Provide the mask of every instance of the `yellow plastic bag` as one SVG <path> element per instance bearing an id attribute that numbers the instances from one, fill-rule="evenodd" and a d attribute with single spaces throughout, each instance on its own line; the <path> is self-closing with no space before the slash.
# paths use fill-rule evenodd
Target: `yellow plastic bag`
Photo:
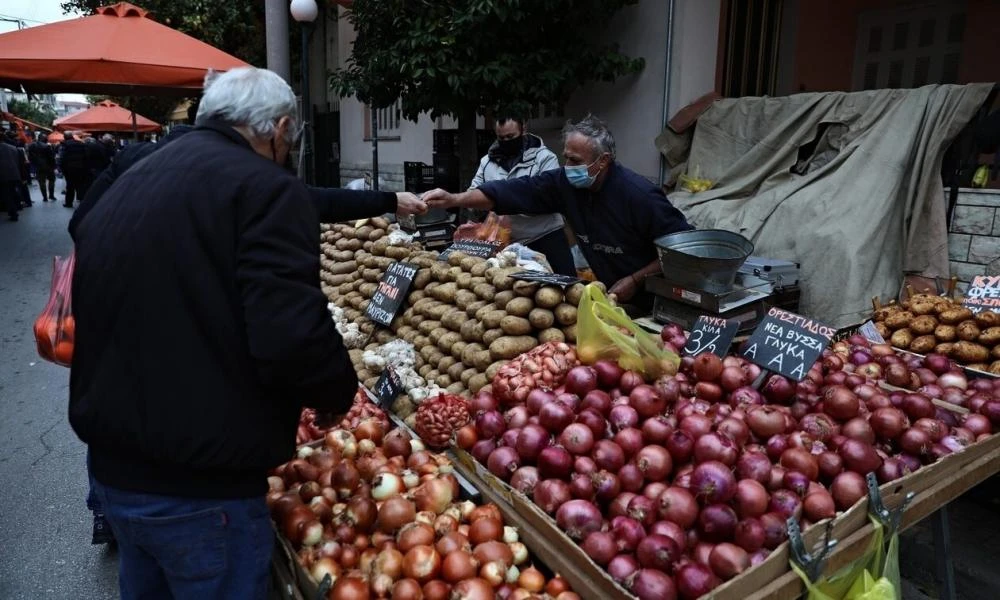
<path id="1" fill-rule="evenodd" d="M 862 556 L 833 574 L 812 582 L 794 561 L 790 561 L 791 568 L 803 581 L 807 590 L 806 600 L 900 600 L 900 594 L 898 560 L 898 536 L 892 536 L 887 550 L 884 546 L 884 528 L 878 521 L 870 517 L 875 530 L 868 548 Z"/>
<path id="2" fill-rule="evenodd" d="M 636 371 L 649 379 L 655 379 L 663 375 L 676 374 L 680 360 L 679 356 L 662 348 L 659 338 L 641 328 L 632 321 L 620 307 L 612 306 L 600 288 L 594 284 L 588 284 L 585 289 L 578 308 L 577 333 L 577 355 L 584 364 L 592 364 L 602 359 L 616 360 L 623 369 Z"/>

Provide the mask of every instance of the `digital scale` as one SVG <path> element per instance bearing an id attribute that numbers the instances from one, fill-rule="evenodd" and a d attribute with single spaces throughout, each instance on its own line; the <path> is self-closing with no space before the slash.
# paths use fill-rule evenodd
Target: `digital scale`
<path id="1" fill-rule="evenodd" d="M 654 295 L 653 318 L 658 323 L 672 322 L 690 330 L 699 316 L 705 315 L 721 317 L 739 322 L 737 335 L 751 332 L 765 315 L 768 307 L 797 308 L 799 295 L 798 280 L 798 265 L 790 262 L 750 256 L 754 244 L 740 235 L 722 230 L 694 230 L 667 235 L 655 240 L 663 273 L 646 279 L 646 290 Z"/>
<path id="2" fill-rule="evenodd" d="M 399 218 L 399 223 L 402 229 L 413 234 L 416 240 L 420 242 L 426 250 L 442 250 L 452 244 L 456 227 L 456 215 L 440 210 L 441 214 L 430 212 L 426 215 L 417 217 L 409 216 Z"/>

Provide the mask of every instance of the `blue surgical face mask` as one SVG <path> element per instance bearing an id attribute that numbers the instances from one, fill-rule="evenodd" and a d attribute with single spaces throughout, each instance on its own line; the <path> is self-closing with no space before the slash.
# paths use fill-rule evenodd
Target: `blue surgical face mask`
<path id="1" fill-rule="evenodd" d="M 589 173 L 589 168 L 598 162 L 600 157 L 588 165 L 567 165 L 563 167 L 567 178 L 571 186 L 582 189 L 590 188 L 596 180 L 596 175 L 591 176 Z"/>

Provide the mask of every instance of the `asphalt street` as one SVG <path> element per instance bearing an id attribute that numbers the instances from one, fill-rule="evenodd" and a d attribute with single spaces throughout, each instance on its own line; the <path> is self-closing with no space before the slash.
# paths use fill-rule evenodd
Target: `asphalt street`
<path id="1" fill-rule="evenodd" d="M 5 214 L 0 215 L 0 366 L 0 572 L 0 600 L 73 599 L 99 600 L 117 598 L 117 559 L 105 547 L 90 545 L 92 519 L 85 505 L 86 490 L 85 449 L 68 424 L 67 411 L 69 369 L 40 360 L 36 352 L 31 324 L 48 300 L 53 255 L 66 255 L 73 246 L 65 227 L 73 211 L 62 206 L 62 180 L 58 180 L 57 202 L 43 203 L 36 185 L 31 188 L 34 206 L 22 210 L 19 222 L 9 222 Z"/>

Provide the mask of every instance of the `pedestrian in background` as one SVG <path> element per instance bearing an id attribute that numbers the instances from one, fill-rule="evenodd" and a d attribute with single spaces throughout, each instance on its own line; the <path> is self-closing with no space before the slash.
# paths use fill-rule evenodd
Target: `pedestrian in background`
<path id="1" fill-rule="evenodd" d="M 21 197 L 18 187 L 21 183 L 21 155 L 12 138 L 11 132 L 7 132 L 0 140 L 0 203 L 7 212 L 10 221 L 18 221 L 18 214 L 21 207 Z"/>
<path id="2" fill-rule="evenodd" d="M 85 143 L 80 140 L 80 131 L 66 132 L 66 137 L 60 148 L 60 166 L 66 180 L 66 195 L 64 203 L 67 208 L 72 208 L 77 198 L 82 201 L 95 177 L 88 162 L 88 152 Z"/>
<path id="3" fill-rule="evenodd" d="M 27 147 L 29 161 L 34 168 L 41 192 L 43 202 L 56 199 L 54 194 L 56 161 L 55 150 L 48 142 L 46 134 L 39 133 L 36 140 Z"/>

